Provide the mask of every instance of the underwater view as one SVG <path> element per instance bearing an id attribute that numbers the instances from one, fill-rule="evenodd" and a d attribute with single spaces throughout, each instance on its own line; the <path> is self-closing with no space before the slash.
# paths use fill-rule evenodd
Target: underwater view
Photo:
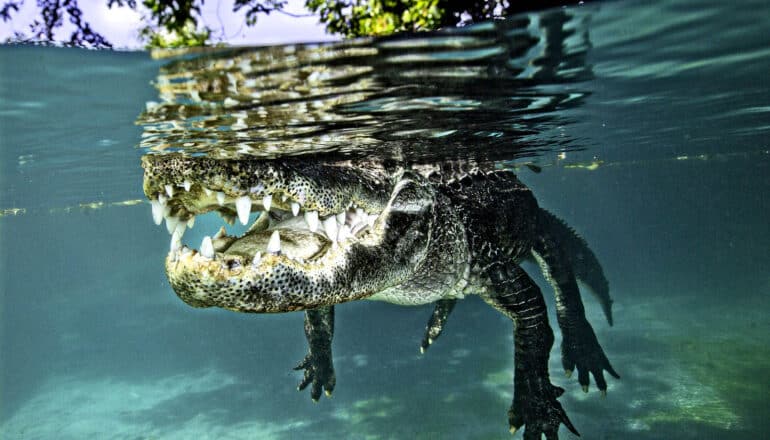
<path id="1" fill-rule="evenodd" d="M 25 45 L 0 45 L 0 439 L 486 439 L 515 438 L 584 439 L 759 439 L 770 431 L 770 244 L 770 5 L 765 1 L 676 0 L 663 2 L 621 1 L 546 10 L 435 32 L 324 43 L 261 47 L 223 47 L 183 51 L 104 51 Z"/>

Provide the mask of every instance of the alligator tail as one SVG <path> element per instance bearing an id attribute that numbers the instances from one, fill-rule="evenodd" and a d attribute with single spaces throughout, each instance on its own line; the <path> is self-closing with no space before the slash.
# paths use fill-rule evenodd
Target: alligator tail
<path id="1" fill-rule="evenodd" d="M 613 301 L 610 296 L 608 282 L 597 258 L 584 239 L 557 217 L 544 209 L 540 208 L 540 225 L 544 233 L 550 234 L 570 261 L 574 274 L 598 300 L 610 326 L 613 326 L 612 307 Z"/>

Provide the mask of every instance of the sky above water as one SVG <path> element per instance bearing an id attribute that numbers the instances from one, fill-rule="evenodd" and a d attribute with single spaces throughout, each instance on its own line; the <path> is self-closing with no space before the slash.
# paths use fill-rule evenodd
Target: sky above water
<path id="1" fill-rule="evenodd" d="M 289 0 L 284 10 L 294 15 L 307 15 L 300 18 L 280 13 L 261 15 L 256 25 L 246 27 L 244 13 L 232 13 L 232 0 L 208 0 L 203 3 L 202 12 L 202 24 L 212 29 L 212 41 L 225 42 L 234 45 L 260 45 L 326 41 L 337 39 L 325 33 L 323 26 L 318 23 L 318 19 L 305 8 L 303 0 Z M 126 7 L 107 8 L 108 0 L 81 0 L 79 4 L 85 17 L 95 31 L 105 36 L 117 49 L 140 49 L 143 47 L 137 33 L 142 26 L 142 16 L 147 14 L 140 1 L 136 11 Z M 18 32 L 29 33 L 29 24 L 41 16 L 36 2 L 26 1 L 14 16 L 12 21 L 3 23 L 0 27 L 0 42 Z M 66 22 L 57 32 L 58 39 L 66 39 L 73 26 Z"/>

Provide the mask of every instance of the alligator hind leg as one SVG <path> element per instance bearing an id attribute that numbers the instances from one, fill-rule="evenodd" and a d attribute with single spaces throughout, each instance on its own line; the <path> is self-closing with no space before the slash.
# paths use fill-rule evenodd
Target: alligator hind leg
<path id="1" fill-rule="evenodd" d="M 568 378 L 577 367 L 578 373 L 578 380 L 584 391 L 588 391 L 590 381 L 589 373 L 593 375 L 597 386 L 602 394 L 606 394 L 607 385 L 603 374 L 605 370 L 618 380 L 618 375 L 610 364 L 596 337 L 595 333 L 586 318 L 583 304 L 570 261 L 561 247 L 561 243 L 557 242 L 548 229 L 543 227 L 535 240 L 532 254 L 539 264 L 545 277 L 553 287 L 555 293 L 558 324 L 562 332 L 562 363 Z"/>
<path id="2" fill-rule="evenodd" d="M 494 263 L 484 270 L 491 283 L 492 290 L 484 295 L 485 301 L 513 320 L 515 349 L 514 360 L 515 368 L 513 401 L 508 414 L 511 433 L 525 425 L 524 439 L 540 439 L 543 434 L 548 440 L 558 439 L 557 435 L 560 424 L 564 424 L 574 434 L 579 435 L 557 399 L 565 390 L 551 384 L 548 371 L 548 360 L 554 337 L 548 322 L 545 303 L 539 288 L 520 267 L 510 264 Z"/>
<path id="3" fill-rule="evenodd" d="M 547 234 L 552 242 L 558 243 L 558 248 L 563 250 L 563 257 L 567 259 L 575 276 L 586 285 L 588 289 L 599 302 L 610 326 L 613 324 L 612 306 L 613 302 L 609 293 L 609 284 L 603 272 L 602 267 L 597 258 L 584 239 L 580 236 L 562 220 L 545 209 L 540 208 L 538 218 L 539 229 Z"/>
<path id="4" fill-rule="evenodd" d="M 311 399 L 318 402 L 323 388 L 326 395 L 330 397 L 336 384 L 336 380 L 333 365 L 331 346 L 334 328 L 334 306 L 328 306 L 306 311 L 304 325 L 306 337 L 309 345 L 309 351 L 303 360 L 293 369 L 298 370 L 304 370 L 304 378 L 297 388 L 301 391 L 311 384 Z"/>
<path id="5" fill-rule="evenodd" d="M 424 353 L 429 347 L 440 335 L 449 315 L 453 309 L 457 301 L 456 299 L 444 299 L 436 302 L 436 305 L 427 325 L 425 333 L 421 343 L 420 352 Z"/>

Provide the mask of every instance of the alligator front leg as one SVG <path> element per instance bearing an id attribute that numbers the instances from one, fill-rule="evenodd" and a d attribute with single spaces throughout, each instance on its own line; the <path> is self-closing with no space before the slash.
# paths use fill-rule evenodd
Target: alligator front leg
<path id="1" fill-rule="evenodd" d="M 440 335 L 449 315 L 453 309 L 457 301 L 456 299 L 446 299 L 437 301 L 433 312 L 426 327 L 425 333 L 421 343 L 420 352 L 424 353 L 429 347 Z"/>
<path id="2" fill-rule="evenodd" d="M 553 344 L 553 334 L 548 322 L 545 303 L 538 287 L 520 267 L 497 262 L 486 268 L 486 274 L 491 283 L 492 290 L 484 296 L 485 301 L 513 320 L 515 351 L 514 359 L 515 369 L 513 401 L 508 414 L 511 433 L 525 425 L 524 439 L 540 439 L 543 434 L 549 440 L 558 439 L 558 430 L 561 423 L 575 434 L 579 435 L 557 399 L 565 390 L 551 384 L 548 371 L 548 362 L 550 350 Z"/>
<path id="3" fill-rule="evenodd" d="M 602 394 L 606 394 L 607 385 L 603 374 L 605 370 L 616 379 L 620 378 L 611 365 L 599 343 L 593 330 L 586 318 L 584 308 L 575 277 L 568 258 L 553 237 L 546 231 L 541 233 L 535 242 L 532 253 L 539 264 L 545 277 L 553 287 L 556 299 L 557 319 L 563 336 L 562 347 L 562 364 L 568 378 L 577 367 L 578 373 L 578 381 L 586 393 L 590 384 L 589 373 L 593 375 L 597 386 Z"/>
<path id="4" fill-rule="evenodd" d="M 306 311 L 304 325 L 306 337 L 309 345 L 309 352 L 294 370 L 304 370 L 304 378 L 297 388 L 301 391 L 311 384 L 311 399 L 318 402 L 323 388 L 326 395 L 330 397 L 336 384 L 336 380 L 333 365 L 331 345 L 334 328 L 334 306 L 328 306 Z"/>

